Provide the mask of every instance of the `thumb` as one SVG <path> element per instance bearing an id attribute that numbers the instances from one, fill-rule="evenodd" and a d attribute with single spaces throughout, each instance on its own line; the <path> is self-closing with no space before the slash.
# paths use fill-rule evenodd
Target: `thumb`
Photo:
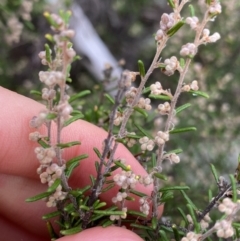
<path id="1" fill-rule="evenodd" d="M 124 228 L 116 227 L 113 226 L 105 228 L 100 227 L 96 227 L 85 230 L 80 233 L 76 234 L 77 235 L 66 236 L 57 240 L 61 241 L 78 241 L 82 240 L 87 241 L 143 241 L 139 236 L 131 231 Z"/>

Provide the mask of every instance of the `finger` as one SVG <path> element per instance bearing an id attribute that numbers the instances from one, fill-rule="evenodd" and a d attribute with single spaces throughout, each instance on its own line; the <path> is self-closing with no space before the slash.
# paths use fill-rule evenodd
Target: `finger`
<path id="1" fill-rule="evenodd" d="M 29 120 L 44 108 L 41 104 L 3 88 L 0 88 L 0 104 L 4 107 L 0 116 L 0 125 L 1 135 L 0 139 L 1 143 L 0 162 L 0 172 L 8 174 L 28 177 L 33 178 L 38 178 L 36 171 L 38 164 L 33 150 L 36 145 L 28 140 L 29 133 L 33 131 L 29 126 Z M 82 144 L 65 150 L 64 157 L 67 160 L 83 153 L 87 153 L 89 157 L 81 162 L 80 167 L 76 169 L 75 173 L 72 179 L 72 183 L 82 186 L 89 184 L 89 175 L 96 175 L 96 172 L 94 162 L 98 159 L 92 148 L 95 147 L 101 150 L 103 140 L 106 138 L 107 134 L 105 131 L 91 124 L 84 121 L 79 121 L 62 130 L 63 142 L 67 142 L 75 140 L 80 140 Z M 139 164 L 127 149 L 124 146 L 120 145 L 115 154 L 115 158 L 122 158 L 126 159 L 127 163 L 131 165 L 132 169 L 135 173 L 143 176 L 147 174 L 143 167 Z M 148 195 L 150 195 L 152 190 L 152 186 L 145 187 L 137 185 L 136 189 L 140 189 Z M 116 193 L 116 188 L 111 192 Z M 107 199 L 106 194 L 102 197 Z"/>
<path id="2" fill-rule="evenodd" d="M 67 236 L 59 239 L 59 241 L 77 241 L 81 240 L 88 241 L 136 241 L 142 241 L 142 240 L 139 236 L 132 232 L 126 229 L 118 227 L 109 227 L 105 228 L 99 227 L 94 227 L 96 228 L 91 228 L 84 231 L 78 234 L 70 236 Z"/>

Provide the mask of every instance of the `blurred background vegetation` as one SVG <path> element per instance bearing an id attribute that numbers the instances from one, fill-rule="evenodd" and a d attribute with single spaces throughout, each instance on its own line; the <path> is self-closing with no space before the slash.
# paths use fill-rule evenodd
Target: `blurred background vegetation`
<path id="1" fill-rule="evenodd" d="M 185 81 L 189 83 L 195 79 L 199 81 L 200 90 L 208 92 L 210 99 L 183 94 L 179 101 L 179 105 L 189 102 L 193 105 L 178 116 L 176 123 L 179 127 L 188 126 L 196 126 L 199 131 L 173 136 L 168 146 L 168 150 L 179 148 L 183 149 L 180 164 L 172 166 L 166 162 L 165 170 L 173 184 L 187 184 L 193 188 L 189 195 L 206 204 L 207 198 L 207 192 L 209 188 L 216 191 L 216 184 L 211 174 L 209 163 L 213 163 L 221 175 L 226 175 L 234 172 L 237 165 L 237 158 L 240 148 L 240 89 L 239 85 L 240 69 L 240 21 L 239 16 L 240 4 L 238 0 L 222 1 L 222 13 L 208 26 L 212 32 L 220 32 L 221 38 L 217 43 L 200 47 Z M 162 13 L 171 11 L 165 0 L 107 0 L 103 1 L 97 0 L 76 0 L 83 10 L 106 45 L 117 60 L 124 59 L 126 69 L 138 71 L 137 60 L 141 59 L 146 67 L 150 65 L 155 52 L 155 42 L 153 36 L 159 27 L 159 23 Z M 35 1 L 17 0 L 5 1 L 0 2 L 0 34 L 1 38 L 0 57 L 0 85 L 4 87 L 28 96 L 31 89 L 40 89 L 38 78 L 38 71 L 45 69 L 41 64 L 38 54 L 43 48 L 45 42 L 44 35 L 50 31 L 42 14 L 44 10 L 55 11 L 54 1 L 48 2 L 41 0 Z M 108 110 L 101 107 L 101 84 L 93 78 L 93 74 L 88 72 L 82 64 L 83 59 L 74 63 L 71 74 L 73 81 L 70 85 L 70 91 L 76 92 L 86 89 L 91 89 L 95 95 L 90 97 L 92 101 L 83 100 L 77 104 L 82 105 L 87 119 L 96 123 L 106 120 L 108 115 Z M 187 24 L 171 39 L 163 54 L 163 60 L 174 55 L 179 56 L 179 51 L 182 45 L 192 41 L 194 33 Z M 174 92 L 178 75 L 167 77 L 156 69 L 150 79 L 149 85 L 159 80 L 165 89 L 170 88 Z M 24 30 L 16 41 L 9 40 L 11 22 L 8 21 L 15 17 Z M 201 19 L 205 9 L 203 0 L 196 0 L 192 1 L 196 14 Z M 153 125 L 149 121 L 142 118 L 142 125 L 151 129 Z M 72 1 L 55 1 L 62 6 L 71 6 Z M 23 8 L 23 2 L 32 2 L 32 9 Z M 166 207 L 166 215 L 171 215 L 171 205 Z M 173 202 L 181 203 L 181 198 L 177 195 Z M 190 16 L 190 10 L 186 8 L 183 15 Z M 155 122 L 164 124 L 164 117 Z M 154 101 L 155 106 L 161 103 Z M 30 17 L 26 15 L 28 9 Z"/>

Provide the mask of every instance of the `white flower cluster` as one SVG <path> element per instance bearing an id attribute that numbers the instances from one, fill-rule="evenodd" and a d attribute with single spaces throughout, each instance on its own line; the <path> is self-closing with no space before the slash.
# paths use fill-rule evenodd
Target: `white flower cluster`
<path id="1" fill-rule="evenodd" d="M 155 142 L 158 146 L 162 145 L 167 141 L 169 140 L 169 133 L 164 132 L 160 131 L 158 131 L 156 136 L 155 138 Z"/>
<path id="2" fill-rule="evenodd" d="M 45 100 L 49 100 L 54 99 L 56 95 L 56 91 L 53 89 L 43 88 L 42 91 L 42 99 Z"/>
<path id="3" fill-rule="evenodd" d="M 204 29 L 203 32 L 203 36 L 201 40 L 203 43 L 213 43 L 220 39 L 221 37 L 219 33 L 217 32 L 213 34 L 210 36 L 209 37 L 210 33 L 210 30 L 208 29 Z"/>
<path id="4" fill-rule="evenodd" d="M 197 234 L 193 232 L 188 232 L 185 238 L 184 236 L 181 240 L 182 241 L 198 241 L 201 236 L 201 234 Z"/>
<path id="5" fill-rule="evenodd" d="M 141 144 L 141 150 L 144 151 L 149 150 L 147 151 L 152 151 L 155 145 L 154 141 L 149 139 L 146 135 L 145 137 L 143 137 L 139 139 L 139 143 Z"/>
<path id="6" fill-rule="evenodd" d="M 122 215 L 110 215 L 110 219 L 111 221 L 118 220 L 121 218 L 124 219 L 127 217 L 127 207 L 123 207 L 125 208 L 122 208 L 122 211 L 125 213 Z"/>
<path id="7" fill-rule="evenodd" d="M 150 206 L 146 198 L 143 197 L 139 199 L 140 206 L 140 210 L 143 214 L 148 215 L 150 210 Z"/>
<path id="8" fill-rule="evenodd" d="M 148 98 L 144 99 L 146 98 L 141 97 L 139 100 L 138 104 L 137 105 L 138 107 L 142 109 L 151 110 L 152 108 L 152 107 L 150 103 L 151 103 L 151 100 Z"/>
<path id="9" fill-rule="evenodd" d="M 164 159 L 168 159 L 172 165 L 174 162 L 176 164 L 180 162 L 180 157 L 175 153 L 170 153 L 163 156 Z"/>
<path id="10" fill-rule="evenodd" d="M 129 104 L 127 105 L 131 105 L 133 101 L 136 96 L 137 90 L 137 88 L 133 87 L 132 87 L 126 92 L 125 96 L 126 98 L 126 102 Z"/>
<path id="11" fill-rule="evenodd" d="M 170 113 L 171 107 L 169 102 L 164 102 L 166 103 L 160 104 L 158 106 L 158 110 L 161 115 L 168 115 Z"/>
<path id="12" fill-rule="evenodd" d="M 133 72 L 128 70 L 124 70 L 122 74 L 122 82 L 124 86 L 129 87 L 131 86 L 133 81 L 135 81 L 136 77 L 138 74 L 137 72 Z"/>
<path id="13" fill-rule="evenodd" d="M 128 137 L 126 137 L 126 143 L 128 147 L 132 147 L 133 146 L 137 143 L 136 139 Z M 135 132 L 131 132 L 127 134 L 136 135 L 136 133 Z"/>
<path id="14" fill-rule="evenodd" d="M 211 222 L 211 218 L 210 217 L 208 212 L 200 222 L 201 229 L 204 230 L 209 227 L 209 223 Z"/>
<path id="15" fill-rule="evenodd" d="M 186 19 L 186 23 L 190 25 L 191 29 L 196 30 L 198 26 L 199 20 L 196 16 L 192 16 L 194 17 L 187 17 Z"/>
<path id="16" fill-rule="evenodd" d="M 113 178 L 114 182 L 123 189 L 134 188 L 135 188 L 136 183 L 137 183 L 139 178 L 138 177 L 138 176 L 131 171 L 123 171 L 120 173 L 116 174 Z"/>
<path id="17" fill-rule="evenodd" d="M 56 156 L 56 153 L 54 148 L 53 147 L 47 148 L 40 147 L 36 147 L 34 151 L 36 154 L 36 156 L 39 161 L 41 165 L 47 165 L 51 163 Z"/>
<path id="18" fill-rule="evenodd" d="M 169 13 L 171 14 L 164 13 L 161 17 L 160 23 L 160 27 L 155 36 L 155 40 L 158 41 L 162 40 L 163 37 L 166 36 L 166 33 L 169 29 L 173 27 L 175 23 L 174 14 L 175 13 Z"/>
<path id="19" fill-rule="evenodd" d="M 123 119 L 123 113 L 122 113 L 118 111 L 116 111 L 114 118 L 114 125 L 119 126 L 121 123 Z"/>
<path id="20" fill-rule="evenodd" d="M 43 184 L 47 183 L 49 187 L 53 185 L 54 181 L 59 178 L 61 178 L 61 176 L 66 166 L 64 165 L 60 167 L 55 163 L 53 163 L 53 159 L 56 157 L 56 153 L 53 147 L 48 148 L 37 147 L 35 150 L 36 156 L 40 163 L 40 165 L 37 170 L 38 175 L 39 174 L 41 182 Z M 67 192 L 63 192 L 62 190 L 62 186 L 60 184 L 56 189 L 54 193 L 49 196 L 46 203 L 47 207 L 52 207 L 56 206 L 58 200 L 63 200 L 67 196 Z"/>
<path id="21" fill-rule="evenodd" d="M 57 205 L 57 201 L 62 200 L 64 200 L 66 198 L 67 194 L 67 192 L 63 192 L 62 190 L 62 186 L 60 185 L 59 185 L 54 193 L 53 195 L 52 193 L 52 195 L 48 197 L 48 200 L 46 204 L 47 207 L 55 207 Z"/>
<path id="22" fill-rule="evenodd" d="M 122 192 L 118 192 L 115 198 L 114 196 L 112 199 L 112 202 L 115 203 L 123 201 L 125 198 L 126 200 L 127 195 L 128 196 L 126 192 L 124 191 Z"/>
<path id="23" fill-rule="evenodd" d="M 29 134 L 29 140 L 32 141 L 37 142 L 40 138 L 41 140 L 42 136 L 39 132 L 36 131 Z"/>
<path id="24" fill-rule="evenodd" d="M 151 94 L 156 95 L 162 94 L 163 93 L 163 89 L 161 83 L 159 82 L 154 83 L 156 84 L 151 84 L 150 86 Z"/>
<path id="25" fill-rule="evenodd" d="M 211 14 L 215 14 L 213 15 L 217 14 L 220 14 L 222 12 L 222 8 L 221 5 L 218 0 L 213 0 L 213 2 L 212 0 L 209 8 L 209 13 Z"/>
<path id="26" fill-rule="evenodd" d="M 65 80 L 65 79 L 62 72 L 58 71 L 40 71 L 39 73 L 39 77 L 40 81 L 47 85 L 47 86 L 51 87 L 57 85 L 61 85 Z"/>
<path id="27" fill-rule="evenodd" d="M 47 122 L 47 119 L 46 119 L 48 112 L 47 110 L 43 110 L 43 112 L 42 110 L 36 118 L 36 116 L 31 119 L 29 124 L 31 128 L 38 128 L 42 125 Z"/>
<path id="28" fill-rule="evenodd" d="M 193 43 L 187 43 L 187 44 L 182 46 L 180 51 L 180 55 L 184 57 L 187 56 L 191 56 L 191 57 L 195 55 L 197 52 L 197 48 L 195 44 Z"/>
<path id="29" fill-rule="evenodd" d="M 220 212 L 224 212 L 226 215 L 230 215 L 234 214 L 236 210 L 235 210 L 238 204 L 233 202 L 230 198 L 224 198 L 221 204 L 219 204 L 218 208 Z"/>
<path id="30" fill-rule="evenodd" d="M 197 80 L 193 80 L 191 84 L 189 85 L 185 85 L 182 87 L 182 91 L 185 92 L 189 92 L 191 90 L 195 91 L 199 90 L 198 81 Z"/>
<path id="31" fill-rule="evenodd" d="M 67 95 L 65 95 L 63 100 L 59 102 L 59 104 L 58 105 L 54 107 L 54 111 L 56 111 L 61 118 L 60 120 L 62 125 L 64 122 L 64 121 L 68 120 L 70 117 L 70 115 L 72 111 L 73 110 L 71 105 L 70 105 L 68 101 L 70 97 Z"/>
<path id="32" fill-rule="evenodd" d="M 33 2 L 28 0 L 24 0 L 23 2 L 22 0 L 20 15 L 21 13 L 21 17 L 25 20 L 29 21 L 31 20 L 31 16 L 30 14 L 33 8 Z"/>
<path id="33" fill-rule="evenodd" d="M 140 177 L 139 179 L 139 183 L 143 184 L 145 186 L 151 185 L 153 182 L 154 181 L 151 175 L 148 175 L 144 177 Z"/>
<path id="34" fill-rule="evenodd" d="M 16 16 L 11 16 L 13 17 L 8 18 L 7 22 L 7 26 L 8 30 L 4 37 L 5 37 L 6 42 L 10 45 L 14 43 L 18 43 L 20 39 L 21 34 L 23 29 L 23 25 L 18 19 Z"/>
<path id="35" fill-rule="evenodd" d="M 170 59 L 166 59 L 164 62 L 164 64 L 166 64 L 165 68 L 162 70 L 164 74 L 168 75 L 169 76 L 173 75 L 175 71 L 179 68 L 179 63 L 176 57 L 174 56 L 173 55 Z"/>
<path id="36" fill-rule="evenodd" d="M 228 221 L 224 219 L 225 220 L 218 221 L 215 223 L 214 228 L 217 230 L 216 233 L 219 238 L 228 238 L 233 236 L 234 234 L 234 230 L 231 224 L 231 221 Z"/>

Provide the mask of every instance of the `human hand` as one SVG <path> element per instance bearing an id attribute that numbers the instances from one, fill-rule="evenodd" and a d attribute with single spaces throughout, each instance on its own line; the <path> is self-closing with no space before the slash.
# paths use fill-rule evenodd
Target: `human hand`
<path id="1" fill-rule="evenodd" d="M 34 148 L 38 145 L 28 140 L 29 133 L 33 131 L 29 126 L 29 122 L 33 116 L 37 115 L 40 110 L 44 109 L 44 106 L 32 100 L 0 87 L 0 104 L 1 108 L 0 121 L 0 191 L 0 228 L 1 240 L 16 241 L 14 240 L 37 241 L 50 240 L 45 223 L 41 218 L 42 215 L 51 211 L 44 202 L 25 203 L 25 199 L 45 191 L 46 186 L 40 183 L 36 170 L 39 165 L 34 153 Z M 89 178 L 90 174 L 95 174 L 95 167 L 96 155 L 93 150 L 93 146 L 101 150 L 102 142 L 106 137 L 105 131 L 85 121 L 78 121 L 63 129 L 63 137 L 65 142 L 80 140 L 82 144 L 65 150 L 63 159 L 68 160 L 78 155 L 86 153 L 90 156 L 81 162 L 81 165 L 75 170 L 73 175 L 70 179 L 70 186 L 76 187 L 82 187 L 89 184 Z M 65 241 L 70 241 L 81 240 L 88 241 L 92 240 L 99 241 L 105 241 L 130 240 L 137 241 L 142 239 L 132 232 L 126 229 L 118 227 L 110 227 L 106 228 L 96 227 L 84 231 L 78 234 L 61 238 L 58 240 Z M 134 158 L 128 150 L 124 146 L 120 145 L 115 155 L 117 157 L 125 158 L 135 173 L 142 175 L 147 174 L 143 168 Z M 117 188 L 113 189 L 102 195 L 101 198 L 110 204 L 112 197 L 116 194 Z M 136 189 L 151 196 L 152 186 L 145 187 L 138 185 Z M 136 198 L 136 202 L 127 202 L 128 208 L 137 210 L 138 206 Z M 158 209 L 162 212 L 162 206 Z"/>

